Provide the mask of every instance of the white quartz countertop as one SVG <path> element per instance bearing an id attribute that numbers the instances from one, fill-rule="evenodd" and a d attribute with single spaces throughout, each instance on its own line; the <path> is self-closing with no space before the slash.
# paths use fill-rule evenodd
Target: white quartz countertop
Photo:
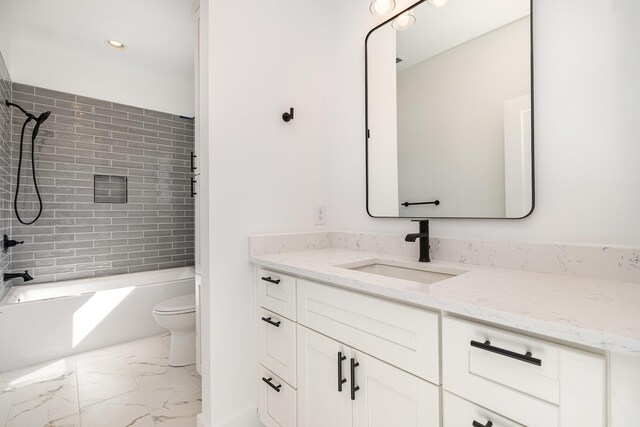
<path id="1" fill-rule="evenodd" d="M 338 266 L 368 260 L 390 261 L 408 266 L 412 264 L 424 267 L 425 263 L 417 263 L 413 259 L 352 250 L 330 248 L 250 257 L 252 262 L 264 267 L 357 291 L 426 308 L 440 310 L 587 346 L 640 356 L 640 284 L 552 274 L 538 273 L 434 261 L 428 266 L 465 270 L 463 274 L 431 284 L 426 284 L 347 269 Z"/>

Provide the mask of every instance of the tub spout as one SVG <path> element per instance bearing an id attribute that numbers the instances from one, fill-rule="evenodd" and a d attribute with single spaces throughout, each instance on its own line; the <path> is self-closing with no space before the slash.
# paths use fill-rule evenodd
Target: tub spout
<path id="1" fill-rule="evenodd" d="M 24 282 L 28 282 L 33 280 L 33 278 L 29 273 L 26 269 L 24 273 L 4 273 L 3 277 L 3 281 L 8 281 L 17 278 L 22 278 Z"/>

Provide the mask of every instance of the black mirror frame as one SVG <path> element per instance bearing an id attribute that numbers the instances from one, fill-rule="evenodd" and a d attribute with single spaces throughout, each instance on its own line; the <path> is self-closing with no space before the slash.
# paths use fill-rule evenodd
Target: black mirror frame
<path id="1" fill-rule="evenodd" d="M 366 211 L 370 218 L 391 219 L 464 219 L 493 220 L 517 220 L 529 217 L 533 212 L 535 208 L 535 149 L 535 110 L 534 106 L 535 102 L 534 83 L 534 57 L 533 44 L 534 8 L 533 4 L 534 0 L 530 0 L 530 65 L 531 87 L 531 155 L 532 195 L 531 208 L 529 212 L 523 216 L 515 218 L 499 217 L 413 217 L 409 216 L 405 217 L 395 216 L 375 216 L 369 210 L 369 171 L 368 156 L 369 127 L 368 108 L 369 103 L 368 92 L 368 58 L 367 45 L 369 38 L 373 32 L 391 22 L 404 13 L 426 2 L 428 0 L 420 0 L 409 7 L 405 9 L 378 25 L 368 32 L 365 38 L 365 127 L 365 169 Z"/>

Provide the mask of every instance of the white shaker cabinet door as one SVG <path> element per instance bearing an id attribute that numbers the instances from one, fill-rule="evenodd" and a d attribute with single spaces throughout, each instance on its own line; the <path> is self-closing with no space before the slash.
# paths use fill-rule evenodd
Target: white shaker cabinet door
<path id="1" fill-rule="evenodd" d="M 363 353 L 354 350 L 352 356 L 354 365 L 355 379 L 355 386 L 360 388 L 354 393 L 353 408 L 353 427 L 438 427 L 440 422 L 439 388 L 415 376 Z M 351 389 L 351 376 L 349 375 L 349 392 Z M 348 361 L 351 372 L 351 357 Z"/>
<path id="2" fill-rule="evenodd" d="M 338 377 L 340 373 L 343 380 L 348 378 L 348 365 L 351 355 L 351 348 L 320 334 L 298 325 L 297 333 L 298 357 L 298 427 L 348 427 L 352 425 L 352 408 L 349 393 L 349 381 L 340 384 L 340 392 Z M 339 356 L 342 360 L 339 368 Z"/>

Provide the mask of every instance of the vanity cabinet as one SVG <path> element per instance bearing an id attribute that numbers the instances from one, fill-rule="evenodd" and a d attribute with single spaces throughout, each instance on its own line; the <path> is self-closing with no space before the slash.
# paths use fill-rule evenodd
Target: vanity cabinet
<path id="1" fill-rule="evenodd" d="M 257 368 L 258 384 L 258 411 L 261 422 L 268 427 L 288 427 L 296 425 L 296 390 L 268 369 L 259 364 Z"/>
<path id="2" fill-rule="evenodd" d="M 377 358 L 435 384 L 439 384 L 439 315 L 434 312 L 355 292 L 298 278 L 297 285 L 297 311 L 298 323 L 352 346 Z"/>
<path id="3" fill-rule="evenodd" d="M 261 421 L 267 426 L 296 427 L 438 427 L 472 426 L 477 427 L 603 427 L 607 425 L 607 386 L 606 363 L 604 356 L 583 351 L 526 335 L 457 318 L 441 313 L 262 268 L 256 268 L 256 297 L 258 409 Z"/>
<path id="4" fill-rule="evenodd" d="M 307 328 L 299 325 L 298 332 L 299 385 L 298 392 L 298 427 L 371 427 L 376 426 L 435 427 L 439 426 L 439 392 L 438 387 L 400 369 L 362 352 Z"/>
<path id="5" fill-rule="evenodd" d="M 450 317 L 444 317 L 442 331 L 443 379 L 444 389 L 481 406 L 492 410 L 512 420 L 531 427 L 586 426 L 600 427 L 606 425 L 606 366 L 604 357 L 515 333 Z"/>

